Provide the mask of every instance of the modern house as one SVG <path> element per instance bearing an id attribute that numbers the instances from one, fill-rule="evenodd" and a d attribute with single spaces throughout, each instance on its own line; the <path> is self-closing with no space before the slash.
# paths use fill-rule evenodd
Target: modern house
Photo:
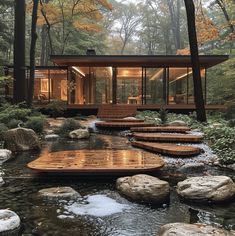
<path id="1" fill-rule="evenodd" d="M 195 108 L 194 103 L 194 93 L 191 63 L 191 59 L 189 55 L 161 56 L 149 56 L 145 55 L 137 56 L 117 56 L 85 55 L 81 56 L 75 55 L 51 55 L 51 61 L 57 66 L 41 67 L 37 67 L 35 75 L 35 81 L 34 100 L 35 104 L 42 105 L 54 100 L 61 100 L 66 102 L 69 109 L 98 109 L 101 105 L 112 104 L 129 105 L 135 106 L 139 109 L 159 109 L 163 104 L 169 109 L 187 109 L 192 110 Z M 204 98 L 205 104 L 207 104 L 207 69 L 227 60 L 229 56 L 220 55 L 206 56 L 200 56 L 200 63 Z M 206 105 L 207 109 L 216 109 L 220 106 Z"/>

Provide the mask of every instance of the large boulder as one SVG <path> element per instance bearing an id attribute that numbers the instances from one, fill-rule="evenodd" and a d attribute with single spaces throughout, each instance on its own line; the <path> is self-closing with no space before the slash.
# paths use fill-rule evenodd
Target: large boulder
<path id="1" fill-rule="evenodd" d="M 73 131 L 72 130 L 69 134 L 69 137 L 72 139 L 86 139 L 90 137 L 90 133 L 88 129 L 78 129 Z"/>
<path id="2" fill-rule="evenodd" d="M 0 186 L 1 188 L 4 184 L 5 183 L 2 177 L 0 177 Z"/>
<path id="3" fill-rule="evenodd" d="M 235 235 L 235 231 L 229 231 L 222 229 L 217 228 L 209 225 L 203 224 L 196 224 L 178 223 L 172 223 L 164 225 L 163 225 L 157 235 L 160 236 L 233 236 Z"/>
<path id="4" fill-rule="evenodd" d="M 175 120 L 171 122 L 170 121 L 169 126 L 187 126 L 187 125 L 184 121 L 180 120 Z"/>
<path id="5" fill-rule="evenodd" d="M 3 137 L 3 139 L 5 142 L 5 148 L 6 148 L 14 152 L 21 151 L 35 150 L 40 149 L 40 142 L 38 137 L 35 132 L 31 129 L 21 128 L 16 128 L 14 129 L 13 129 L 6 131 Z"/>
<path id="6" fill-rule="evenodd" d="M 81 196 L 79 193 L 72 188 L 70 187 L 51 187 L 53 188 L 48 188 L 40 190 L 39 191 L 39 196 L 49 200 L 60 199 L 65 199 L 72 200 L 76 199 Z"/>
<path id="7" fill-rule="evenodd" d="M 203 201 L 211 201 L 218 202 L 227 200 L 231 198 L 235 195 L 235 185 L 231 178 L 226 176 L 205 176 L 201 177 L 192 177 L 185 180 L 177 184 L 177 193 L 182 197 L 188 200 L 198 201 L 202 202 Z"/>
<path id="8" fill-rule="evenodd" d="M 178 169 L 181 172 L 185 174 L 187 174 L 202 173 L 205 169 L 205 167 L 204 163 L 187 163 L 185 164 Z"/>
<path id="9" fill-rule="evenodd" d="M 18 235 L 16 231 L 18 231 L 20 226 L 20 219 L 18 215 L 14 212 L 6 209 L 2 210 L 0 210 L 0 235 Z"/>
<path id="10" fill-rule="evenodd" d="M 122 177 L 118 179 L 117 178 L 116 185 L 117 189 L 123 194 L 127 196 L 133 200 L 148 203 L 152 203 L 156 204 L 164 202 L 168 200 L 169 196 L 170 190 L 168 182 L 164 181 L 152 176 L 141 174 L 137 175 L 135 175 L 131 177 Z"/>
<path id="11" fill-rule="evenodd" d="M 12 152 L 10 150 L 4 149 L 0 149 L 0 164 L 1 164 L 11 158 Z"/>

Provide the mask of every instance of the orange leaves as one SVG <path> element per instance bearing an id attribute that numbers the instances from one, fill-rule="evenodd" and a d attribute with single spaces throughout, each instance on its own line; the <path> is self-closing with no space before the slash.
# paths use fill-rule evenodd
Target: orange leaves
<path id="1" fill-rule="evenodd" d="M 101 27 L 96 24 L 88 23 L 81 22 L 79 21 L 75 21 L 73 24 L 76 29 L 77 29 L 93 32 L 100 32 L 102 30 Z"/>
<path id="2" fill-rule="evenodd" d="M 215 40 L 219 38 L 219 30 L 209 18 L 203 14 L 199 13 L 196 17 L 196 24 L 198 41 L 199 45 L 203 45 L 205 43 L 209 41 Z"/>
<path id="3" fill-rule="evenodd" d="M 177 55 L 190 55 L 190 49 L 189 48 L 185 48 L 183 49 L 178 49 L 177 51 Z"/>

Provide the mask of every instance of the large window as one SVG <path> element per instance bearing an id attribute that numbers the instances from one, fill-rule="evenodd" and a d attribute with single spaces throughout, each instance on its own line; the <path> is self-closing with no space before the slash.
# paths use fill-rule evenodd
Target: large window
<path id="1" fill-rule="evenodd" d="M 142 102 L 142 68 L 137 67 L 135 68 L 117 68 L 117 103 L 120 104 L 141 104 Z"/>

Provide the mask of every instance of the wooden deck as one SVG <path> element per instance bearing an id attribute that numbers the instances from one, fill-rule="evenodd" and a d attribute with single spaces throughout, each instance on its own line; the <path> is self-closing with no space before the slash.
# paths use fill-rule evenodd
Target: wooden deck
<path id="1" fill-rule="evenodd" d="M 176 126 L 156 126 L 154 127 L 132 127 L 130 130 L 133 132 L 161 132 L 178 133 L 187 133 L 185 132 L 192 130 L 188 127 Z"/>
<path id="2" fill-rule="evenodd" d="M 129 122 L 133 123 L 138 122 L 144 122 L 144 120 L 138 119 L 132 119 L 118 118 L 114 119 L 116 118 L 109 118 L 111 119 L 107 118 L 103 118 L 105 119 L 102 119 L 102 121 L 111 122 L 121 122 L 119 123 L 124 122 Z"/>
<path id="3" fill-rule="evenodd" d="M 182 134 L 166 134 L 148 133 L 133 133 L 134 138 L 138 140 L 148 141 L 152 141 L 169 142 L 191 142 L 195 143 L 198 142 L 202 142 L 203 138 L 203 136 L 196 135 Z"/>
<path id="4" fill-rule="evenodd" d="M 135 141 L 130 143 L 136 147 L 142 148 L 150 151 L 168 155 L 176 156 L 177 157 L 187 157 L 195 155 L 200 154 L 201 150 L 200 148 L 189 146 L 172 144 L 170 143 L 161 143 L 145 142 Z"/>
<path id="5" fill-rule="evenodd" d="M 39 158 L 31 162 L 27 165 L 29 168 L 38 172 L 46 172 L 67 173 L 65 172 L 74 173 L 87 173 L 92 174 L 101 173 L 105 174 L 110 173 L 144 173 L 154 171 L 164 166 L 164 161 L 157 155 L 146 152 L 135 150 L 74 150 L 70 151 L 64 151 L 48 153 L 49 152 L 42 153 Z"/>
<path id="6" fill-rule="evenodd" d="M 96 122 L 95 125 L 96 127 L 101 128 L 115 128 L 124 129 L 124 128 L 128 129 L 132 127 L 146 127 L 153 126 L 152 124 L 141 122 L 108 122 L 110 121 L 105 122 L 101 121 L 102 122 Z"/>

